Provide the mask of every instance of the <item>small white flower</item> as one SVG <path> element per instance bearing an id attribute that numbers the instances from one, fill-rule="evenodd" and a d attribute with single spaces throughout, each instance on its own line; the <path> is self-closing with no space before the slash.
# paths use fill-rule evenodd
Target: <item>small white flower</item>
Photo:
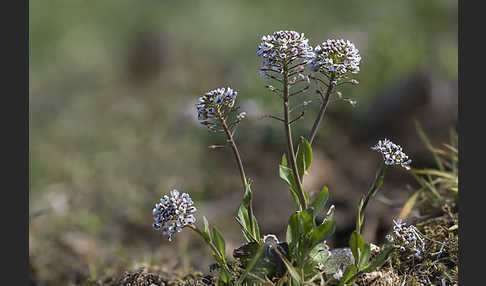
<path id="1" fill-rule="evenodd" d="M 352 42 L 342 39 L 338 40 L 334 39 L 329 39 L 314 48 L 314 55 L 309 64 L 310 70 L 315 72 L 320 71 L 326 73 L 334 73 L 336 80 L 343 78 L 347 73 L 351 73 L 355 74 L 359 72 L 359 66 L 361 58 L 359 51 Z M 354 84 L 358 84 L 355 80 Z"/>
<path id="2" fill-rule="evenodd" d="M 283 63 L 289 63 L 299 59 L 306 63 L 314 54 L 312 51 L 312 47 L 308 45 L 308 40 L 303 33 L 301 34 L 295 31 L 278 31 L 270 35 L 263 36 L 261 43 L 256 54 L 264 59 L 261 67 L 260 74 L 263 78 L 267 78 L 270 76 L 263 70 L 272 70 L 281 73 L 283 72 Z"/>
<path id="3" fill-rule="evenodd" d="M 247 115 L 246 112 L 241 112 L 241 113 L 237 115 L 237 119 L 240 120 L 245 119 Z"/>
<path id="4" fill-rule="evenodd" d="M 370 149 L 378 151 L 383 155 L 386 165 L 399 165 L 408 170 L 411 170 L 409 165 L 412 161 L 402 150 L 402 146 L 398 145 L 387 139 L 379 140 L 377 144 Z"/>
<path id="5" fill-rule="evenodd" d="M 197 117 L 201 124 L 205 125 L 212 130 L 216 130 L 220 123 L 220 120 L 226 119 L 229 114 L 230 113 L 235 110 L 234 105 L 238 92 L 229 87 L 226 88 L 219 88 L 208 92 L 203 96 L 198 99 L 198 104 L 196 104 Z"/>
<path id="6" fill-rule="evenodd" d="M 394 225 L 392 234 L 387 234 L 386 239 L 393 243 L 402 253 L 408 251 L 417 257 L 421 255 L 425 250 L 425 243 L 422 237 L 417 228 L 413 225 L 407 226 L 405 222 L 400 219 L 396 220 L 398 221 L 393 220 Z"/>
<path id="7" fill-rule="evenodd" d="M 153 226 L 154 231 L 162 229 L 162 235 L 167 235 L 169 240 L 172 241 L 172 235 L 176 232 L 180 232 L 185 226 L 194 224 L 196 220 L 193 214 L 197 209 L 193 206 L 193 201 L 187 193 L 180 193 L 175 189 L 170 192 L 170 197 L 166 195 L 160 199 L 160 203 L 156 203 L 152 213 L 154 221 Z"/>

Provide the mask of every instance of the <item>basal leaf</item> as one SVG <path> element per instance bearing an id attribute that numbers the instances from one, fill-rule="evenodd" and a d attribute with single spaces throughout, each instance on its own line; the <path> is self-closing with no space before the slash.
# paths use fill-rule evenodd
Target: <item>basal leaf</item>
<path id="1" fill-rule="evenodd" d="M 370 244 L 368 243 L 366 243 L 360 251 L 360 255 L 358 264 L 358 268 L 360 269 L 364 267 L 369 261 L 371 255 L 371 251 Z"/>
<path id="2" fill-rule="evenodd" d="M 335 230 L 335 226 L 332 219 L 329 219 L 317 227 L 312 230 L 309 236 L 309 246 L 311 249 L 313 248 L 320 243 L 327 239 L 333 234 Z"/>
<path id="3" fill-rule="evenodd" d="M 352 253 L 355 259 L 356 263 L 359 261 L 360 257 L 360 252 L 361 250 L 364 246 L 364 242 L 363 238 L 358 232 L 354 231 L 351 235 L 349 241 L 349 245 Z"/>
<path id="4" fill-rule="evenodd" d="M 215 246 L 218 251 L 223 259 L 224 261 L 225 259 L 225 241 L 221 234 L 217 231 L 217 229 L 213 227 L 212 232 L 212 239 Z"/>
<path id="5" fill-rule="evenodd" d="M 389 256 L 395 249 L 393 246 L 389 246 L 383 251 L 378 256 L 373 263 L 369 264 L 360 271 L 367 273 L 374 271 L 377 268 L 384 264 L 386 260 Z"/>
<path id="6" fill-rule="evenodd" d="M 343 286 L 349 282 L 352 282 L 350 281 L 349 281 L 357 272 L 356 266 L 355 265 L 351 265 L 347 267 L 338 285 L 339 286 Z"/>

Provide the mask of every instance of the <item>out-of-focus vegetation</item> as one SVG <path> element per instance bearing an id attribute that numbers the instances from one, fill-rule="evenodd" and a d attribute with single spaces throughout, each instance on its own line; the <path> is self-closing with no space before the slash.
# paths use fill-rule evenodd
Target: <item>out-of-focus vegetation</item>
<path id="1" fill-rule="evenodd" d="M 204 268 L 213 261 L 190 232 L 170 244 L 151 229 L 151 208 L 160 195 L 174 188 L 190 193 L 198 206 L 227 236 L 228 249 L 236 248 L 241 242 L 238 228 L 233 219 L 239 198 L 238 174 L 228 149 L 209 150 L 206 145 L 221 143 L 196 121 L 195 103 L 198 97 L 210 89 L 230 85 L 238 90 L 241 109 L 248 113 L 249 119 L 238 128 L 237 139 L 249 177 L 253 179 L 255 196 L 263 203 L 254 207 L 266 228 L 261 232 L 282 235 L 292 205 L 291 198 L 277 175 L 277 166 L 284 148 L 281 124 L 260 116 L 280 113 L 280 102 L 263 88 L 266 82 L 257 72 L 260 61 L 255 54 L 262 36 L 277 30 L 288 29 L 304 32 L 313 46 L 329 38 L 345 38 L 355 43 L 362 56 L 359 88 L 343 88 L 343 94 L 358 101 L 357 108 L 339 102 L 330 106 L 315 146 L 316 166 L 310 170 L 316 185 L 328 185 L 335 201 L 342 195 L 354 209 L 361 189 L 353 193 L 356 185 L 366 185 L 374 170 L 374 155 L 367 155 L 367 142 L 355 142 L 349 133 L 356 130 L 347 127 L 355 125 L 374 107 L 375 96 L 398 81 L 420 73 L 429 75 L 439 82 L 457 82 L 457 1 L 356 1 L 128 1 L 124 0 L 90 1 L 34 0 L 29 3 L 30 66 L 29 70 L 30 138 L 29 260 L 33 279 L 51 285 L 68 285 L 120 270 L 135 263 L 157 264 L 172 269 Z M 296 126 L 295 136 L 307 134 L 317 110 L 318 97 L 307 93 L 316 102 Z M 347 204 L 336 204 L 336 219 L 347 212 Z M 402 188 L 403 177 L 391 174 L 400 184 L 389 183 L 389 190 Z M 393 198 L 405 200 L 408 192 Z M 381 230 L 374 227 L 365 237 Z M 416 158 L 426 166 L 428 160 Z M 389 224 L 394 214 L 389 210 Z"/>

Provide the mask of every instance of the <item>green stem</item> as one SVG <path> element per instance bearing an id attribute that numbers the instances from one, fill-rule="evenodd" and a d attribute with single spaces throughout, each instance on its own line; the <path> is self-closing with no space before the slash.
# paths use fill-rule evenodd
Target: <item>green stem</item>
<path id="1" fill-rule="evenodd" d="M 326 110 L 327 104 L 328 106 L 330 96 L 334 87 L 333 80 L 334 82 L 335 74 L 333 73 L 330 78 L 326 93 L 321 104 L 319 112 L 314 122 L 313 126 L 309 135 L 308 140 L 309 144 L 312 145 L 314 139 L 317 133 L 318 128 L 322 120 L 323 120 L 324 114 Z"/>
<path id="2" fill-rule="evenodd" d="M 288 155 L 290 162 L 291 167 L 293 171 L 295 181 L 298 189 L 298 193 L 301 201 L 301 205 L 300 208 L 307 209 L 307 203 L 299 174 L 297 168 L 295 155 L 291 133 L 290 123 L 289 108 L 289 86 L 288 69 L 287 64 L 288 63 L 284 62 L 283 67 L 283 83 L 284 87 L 283 96 L 284 118 L 284 122 L 285 132 L 287 142 L 288 150 Z"/>
<path id="3" fill-rule="evenodd" d="M 381 186 L 381 185 L 377 186 L 378 181 L 380 177 L 384 176 L 385 168 L 385 164 L 383 160 L 382 160 L 381 164 L 378 170 L 377 170 L 375 179 L 372 185 L 368 191 L 364 199 L 362 206 L 361 205 L 358 211 L 359 220 L 359 224 L 357 226 L 356 230 L 359 234 L 361 231 L 361 227 L 363 222 L 364 216 L 364 211 L 369 201 L 376 193 Z"/>
<path id="4" fill-rule="evenodd" d="M 192 225 L 190 225 L 186 226 L 193 230 L 197 233 L 202 237 L 204 241 L 206 241 L 209 246 L 210 246 L 212 250 L 215 254 L 223 263 L 223 265 L 220 264 L 220 266 L 224 268 L 228 273 L 231 273 L 230 269 L 229 269 L 227 263 L 226 265 L 226 260 L 220 253 L 217 249 L 215 245 L 212 243 L 211 238 L 207 242 L 201 230 L 199 230 L 196 226 Z"/>
<path id="5" fill-rule="evenodd" d="M 225 262 L 225 260 L 219 252 L 216 247 L 213 243 L 212 244 L 211 238 L 207 243 L 211 248 L 216 255 L 221 259 L 221 261 Z M 201 230 L 199 230 L 196 226 L 192 225 L 188 225 L 187 227 L 188 227 L 197 233 L 206 241 L 206 239 Z"/>
<path id="6" fill-rule="evenodd" d="M 245 194 L 248 185 L 245 173 L 240 155 L 232 134 L 228 127 L 225 119 L 220 115 L 219 118 L 222 124 L 224 130 L 227 136 L 229 142 L 232 148 L 238 167 L 243 186 L 243 190 Z M 254 233 L 254 225 L 252 205 L 252 195 L 250 191 L 249 193 L 249 200 L 248 211 L 250 223 L 250 231 L 253 235 Z"/>

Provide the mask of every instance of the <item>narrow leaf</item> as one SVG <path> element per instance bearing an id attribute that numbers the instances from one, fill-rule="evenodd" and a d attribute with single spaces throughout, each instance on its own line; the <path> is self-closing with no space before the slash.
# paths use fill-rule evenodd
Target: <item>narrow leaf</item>
<path id="1" fill-rule="evenodd" d="M 417 200 L 418 196 L 422 190 L 421 188 L 420 190 L 416 191 L 406 202 L 402 208 L 402 209 L 398 217 L 398 218 L 403 219 L 405 219 L 411 211 L 413 208 Z"/>
<path id="2" fill-rule="evenodd" d="M 204 227 L 204 231 L 202 233 L 206 242 L 210 242 L 211 241 L 211 237 L 209 229 L 209 224 L 206 217 L 204 215 L 203 217 Z"/>
<path id="3" fill-rule="evenodd" d="M 387 248 L 382 252 L 380 254 L 375 260 L 374 262 L 368 265 L 364 268 L 361 270 L 365 273 L 368 273 L 373 271 L 384 264 L 386 260 L 389 256 L 395 249 L 393 246 L 390 246 Z"/>
<path id="4" fill-rule="evenodd" d="M 317 227 L 312 230 L 309 236 L 309 245 L 311 249 L 313 248 L 320 243 L 327 239 L 333 234 L 335 230 L 335 226 L 332 220 L 333 219 L 329 219 Z"/>
<path id="5" fill-rule="evenodd" d="M 360 255 L 358 264 L 358 268 L 360 269 L 362 268 L 368 263 L 371 256 L 371 251 L 370 244 L 368 243 L 366 243 L 360 251 Z"/>
<path id="6" fill-rule="evenodd" d="M 425 144 L 430 151 L 431 151 L 434 158 L 440 171 L 444 171 L 444 168 L 440 158 L 439 157 L 434 151 L 435 148 L 432 145 L 428 137 L 423 130 L 420 123 L 416 120 L 414 120 L 415 127 L 417 131 L 419 136 Z"/>
<path id="7" fill-rule="evenodd" d="M 286 168 L 287 166 L 287 162 L 285 152 L 282 156 L 281 165 L 285 166 Z"/>
<path id="8" fill-rule="evenodd" d="M 259 248 L 258 250 L 250 262 L 247 266 L 245 270 L 238 280 L 236 284 L 236 286 L 237 286 L 241 285 L 250 271 L 251 271 L 258 261 L 263 253 L 263 248 Z"/>
<path id="9" fill-rule="evenodd" d="M 280 165 L 279 168 L 279 172 L 280 178 L 281 178 L 288 184 L 290 192 L 296 203 L 299 209 L 301 208 L 301 204 L 300 199 L 298 193 L 297 185 L 296 185 L 292 169 L 282 165 Z"/>
<path id="10" fill-rule="evenodd" d="M 349 244 L 350 248 L 355 260 L 356 265 L 357 264 L 360 258 L 360 251 L 364 246 L 364 240 L 363 238 L 358 232 L 354 231 L 351 235 L 349 240 Z"/>
<path id="11" fill-rule="evenodd" d="M 306 174 L 311 164 L 312 160 L 312 150 L 310 145 L 308 141 L 303 137 L 301 137 L 301 141 L 298 146 L 297 150 L 297 154 L 296 158 L 299 175 L 301 177 L 305 174 Z"/>
<path id="12" fill-rule="evenodd" d="M 324 186 L 321 191 L 315 199 L 314 199 L 310 205 L 313 209 L 313 216 L 312 214 L 313 219 L 315 219 L 326 203 L 328 199 L 328 188 L 325 186 Z"/>
<path id="13" fill-rule="evenodd" d="M 217 229 L 213 227 L 212 230 L 212 238 L 213 242 L 220 254 L 224 261 L 225 259 L 225 240 L 217 230 Z"/>
<path id="14" fill-rule="evenodd" d="M 351 281 L 349 281 L 357 272 L 357 270 L 355 265 L 349 265 L 346 269 L 338 285 L 339 286 L 343 286 L 347 283 Z"/>
<path id="15" fill-rule="evenodd" d="M 298 241 L 299 237 L 299 220 L 297 212 L 294 212 L 289 219 L 286 235 L 286 240 L 289 245 L 293 245 Z"/>
<path id="16" fill-rule="evenodd" d="M 370 189 L 370 197 L 373 197 L 381 187 L 383 183 L 385 174 L 385 165 L 386 164 L 382 163 L 376 173 L 375 180 L 373 184 Z"/>
<path id="17" fill-rule="evenodd" d="M 281 259 L 284 263 L 288 271 L 292 277 L 294 279 L 297 281 L 298 285 L 303 285 L 303 282 L 299 274 L 295 268 L 293 266 L 287 259 L 286 257 L 282 255 L 282 254 L 278 249 L 277 247 L 274 247 L 275 252 L 279 255 Z"/>

